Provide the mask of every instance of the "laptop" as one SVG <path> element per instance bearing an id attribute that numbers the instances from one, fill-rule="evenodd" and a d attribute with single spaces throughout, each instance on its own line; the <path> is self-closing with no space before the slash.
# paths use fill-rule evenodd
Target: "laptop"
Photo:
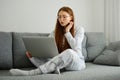
<path id="1" fill-rule="evenodd" d="M 31 53 L 33 57 L 42 58 L 51 58 L 58 55 L 59 54 L 58 51 L 55 41 L 56 40 L 52 37 L 46 37 L 32 36 L 33 37 L 29 36 L 24 37 L 22 38 L 25 46 L 27 50 L 27 51 L 31 52 Z"/>

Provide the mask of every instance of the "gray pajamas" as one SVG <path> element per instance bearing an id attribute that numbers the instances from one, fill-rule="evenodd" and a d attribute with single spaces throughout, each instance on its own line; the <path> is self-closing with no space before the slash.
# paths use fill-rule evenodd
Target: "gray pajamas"
<path id="1" fill-rule="evenodd" d="M 59 69 L 65 68 L 67 70 L 81 70 L 85 68 L 85 63 L 84 58 L 82 54 L 82 50 L 81 45 L 82 47 L 82 41 L 84 37 L 84 29 L 81 27 L 76 27 L 75 32 L 75 37 L 73 38 L 70 32 L 67 32 L 65 35 L 65 37 L 67 40 L 72 49 L 67 49 L 58 55 L 51 59 L 46 60 L 42 59 L 38 59 L 33 57 L 34 58 L 30 58 L 30 60 L 36 67 L 41 68 L 39 69 L 43 72 L 41 73 L 48 73 L 56 70 L 59 74 Z M 53 33 L 49 36 L 51 37 L 55 36 L 53 34 L 55 33 Z"/>

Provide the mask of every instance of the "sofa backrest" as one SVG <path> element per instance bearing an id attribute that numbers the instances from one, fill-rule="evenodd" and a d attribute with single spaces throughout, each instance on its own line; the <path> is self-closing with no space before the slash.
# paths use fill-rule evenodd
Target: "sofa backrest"
<path id="1" fill-rule="evenodd" d="M 22 68 L 33 67 L 33 65 L 26 56 L 25 54 L 26 50 L 25 46 L 23 42 L 22 37 L 27 36 L 47 36 L 50 34 L 48 33 L 25 33 L 11 32 L 13 33 L 5 32 L 0 32 L 0 69 L 8 69 L 13 67 L 14 68 Z M 86 32 L 85 35 L 82 45 L 82 50 L 83 56 L 84 56 L 86 61 L 92 61 L 102 52 L 105 47 L 105 40 L 104 33 L 100 32 Z"/>
<path id="2" fill-rule="evenodd" d="M 7 69 L 12 68 L 13 65 L 12 60 L 12 34 L 9 32 L 0 32 L 0 69 Z"/>
<path id="3" fill-rule="evenodd" d="M 21 33 L 13 32 L 13 67 L 16 68 L 30 67 L 34 66 L 33 65 L 26 56 L 25 51 L 26 53 L 26 49 L 22 39 L 22 37 L 27 36 L 48 36 L 48 34 L 47 33 L 43 34 L 45 33 Z"/>
<path id="4" fill-rule="evenodd" d="M 86 39 L 86 48 L 85 48 L 87 52 L 87 56 L 86 61 L 93 61 L 99 54 L 100 56 L 100 54 L 104 49 L 106 46 L 106 42 L 105 38 L 104 33 L 100 32 L 87 32 L 85 33 Z"/>

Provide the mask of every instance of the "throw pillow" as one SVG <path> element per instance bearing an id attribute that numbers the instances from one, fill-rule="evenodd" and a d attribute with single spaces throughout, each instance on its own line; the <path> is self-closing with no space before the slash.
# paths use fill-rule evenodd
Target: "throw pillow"
<path id="1" fill-rule="evenodd" d="M 120 65 L 120 41 L 116 41 L 118 42 L 114 42 L 110 43 L 102 53 L 102 54 L 99 55 L 94 61 L 94 63 L 99 64 L 109 65 L 118 66 Z"/>

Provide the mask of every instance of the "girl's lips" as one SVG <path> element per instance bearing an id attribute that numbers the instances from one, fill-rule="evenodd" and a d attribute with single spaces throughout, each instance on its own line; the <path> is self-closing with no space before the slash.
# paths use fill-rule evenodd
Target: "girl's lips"
<path id="1" fill-rule="evenodd" d="M 61 22 L 61 24 L 64 24 L 64 22 Z"/>
<path id="2" fill-rule="evenodd" d="M 65 25 L 67 23 L 61 22 L 61 25 Z"/>

